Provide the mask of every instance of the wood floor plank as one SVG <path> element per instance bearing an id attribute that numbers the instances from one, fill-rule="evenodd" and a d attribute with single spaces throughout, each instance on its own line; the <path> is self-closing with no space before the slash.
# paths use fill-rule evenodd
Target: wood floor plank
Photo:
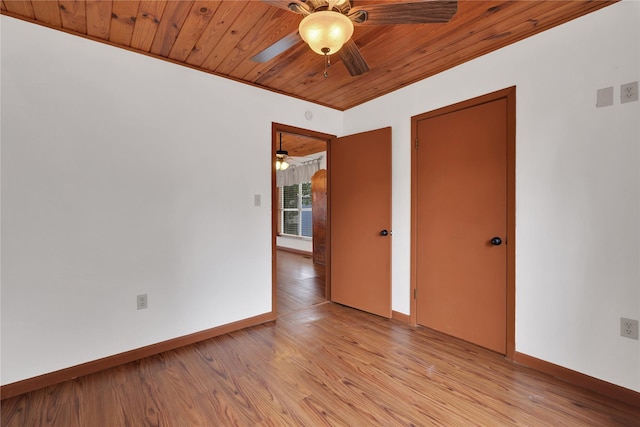
<path id="1" fill-rule="evenodd" d="M 501 355 L 423 327 L 414 327 L 332 303 L 302 306 L 300 301 L 290 306 L 282 305 L 283 314 L 276 321 L 245 329 L 104 371 L 2 401 L 1 426 L 8 426 L 366 426 L 640 426 L 640 409 L 575 386 L 508 361 Z M 314 267 L 303 257 L 290 259 L 289 284 L 293 302 L 296 283 L 315 277 Z"/>
<path id="2" fill-rule="evenodd" d="M 325 302 L 325 283 L 326 277 L 324 265 L 314 263 L 311 255 L 303 255 L 280 250 L 277 252 L 278 273 L 277 271 L 278 283 L 278 315 L 281 316 L 294 311 Z"/>

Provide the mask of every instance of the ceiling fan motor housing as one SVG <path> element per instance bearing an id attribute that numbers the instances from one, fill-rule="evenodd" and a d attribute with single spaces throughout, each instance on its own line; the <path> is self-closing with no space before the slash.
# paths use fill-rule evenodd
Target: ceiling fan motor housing
<path id="1" fill-rule="evenodd" d="M 333 10 L 345 15 L 348 13 L 351 8 L 351 2 L 348 0 L 336 0 L 333 2 L 326 0 L 301 0 L 302 4 L 303 3 L 309 8 L 310 12 L 315 12 L 325 10 Z M 331 3 L 333 3 L 332 7 L 333 8 L 329 9 Z"/>

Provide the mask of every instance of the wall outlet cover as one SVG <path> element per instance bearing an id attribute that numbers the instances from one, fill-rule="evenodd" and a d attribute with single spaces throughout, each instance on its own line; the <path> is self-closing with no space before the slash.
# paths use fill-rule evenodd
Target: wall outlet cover
<path id="1" fill-rule="evenodd" d="M 147 294 L 140 294 L 142 295 L 137 295 L 137 310 L 146 309 L 148 305 L 148 301 Z"/>
<path id="2" fill-rule="evenodd" d="M 638 320 L 624 318 L 620 318 L 620 335 L 623 337 L 629 338 L 637 340 L 639 339 L 638 330 Z"/>
<path id="3" fill-rule="evenodd" d="M 638 81 L 621 85 L 620 90 L 620 98 L 622 104 L 630 102 L 638 101 Z"/>

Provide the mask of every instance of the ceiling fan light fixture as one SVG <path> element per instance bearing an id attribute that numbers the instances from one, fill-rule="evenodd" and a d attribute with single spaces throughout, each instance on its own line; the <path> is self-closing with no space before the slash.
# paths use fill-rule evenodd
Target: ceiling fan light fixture
<path id="1" fill-rule="evenodd" d="M 278 150 L 276 150 L 276 159 L 275 166 L 276 170 L 281 170 L 281 171 L 285 170 L 289 167 L 289 163 L 285 161 L 288 155 L 288 151 L 282 149 L 282 133 L 279 134 L 280 140 L 280 146 Z"/>
<path id="2" fill-rule="evenodd" d="M 276 170 L 284 171 L 285 170 L 289 167 L 289 163 L 287 162 L 286 161 L 286 155 L 282 155 L 278 154 L 276 155 L 276 159 L 275 166 Z"/>
<path id="3" fill-rule="evenodd" d="M 327 10 L 312 13 L 304 18 L 299 25 L 299 32 L 301 37 L 310 47 L 315 52 L 321 55 L 330 55 L 336 53 L 343 45 L 347 41 L 351 38 L 354 28 L 352 21 L 344 15 L 338 12 Z"/>

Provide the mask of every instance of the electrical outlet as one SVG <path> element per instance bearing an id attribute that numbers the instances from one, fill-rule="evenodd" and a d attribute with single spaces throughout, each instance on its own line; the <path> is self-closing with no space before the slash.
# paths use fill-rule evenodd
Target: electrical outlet
<path id="1" fill-rule="evenodd" d="M 638 81 L 630 83 L 624 84 L 620 86 L 620 95 L 621 103 L 626 103 L 631 102 L 638 101 Z"/>
<path id="2" fill-rule="evenodd" d="M 625 318 L 620 318 L 620 335 L 623 337 L 629 338 L 637 340 L 639 339 L 638 332 L 638 320 L 629 319 Z"/>
<path id="3" fill-rule="evenodd" d="M 147 309 L 148 300 L 147 298 L 147 294 L 140 294 L 142 295 L 137 295 L 137 308 L 138 310 L 143 309 Z"/>

